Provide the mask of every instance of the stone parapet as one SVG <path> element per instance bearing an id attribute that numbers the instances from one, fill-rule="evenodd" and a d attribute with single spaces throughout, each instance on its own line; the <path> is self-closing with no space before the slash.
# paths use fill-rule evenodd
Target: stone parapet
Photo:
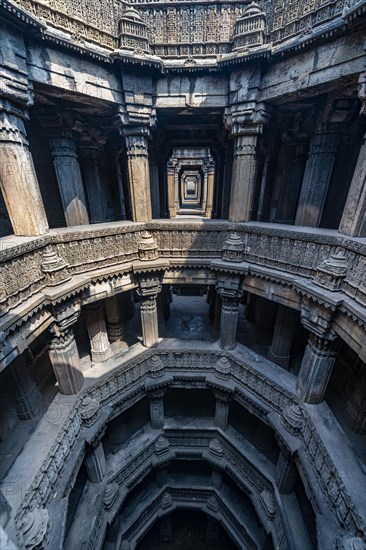
<path id="1" fill-rule="evenodd" d="M 301 296 L 306 296 L 347 317 L 362 330 L 366 323 L 366 247 L 363 239 L 345 237 L 332 230 L 295 228 L 263 223 L 234 224 L 222 221 L 196 222 L 159 221 L 148 223 L 119 222 L 110 226 L 102 224 L 89 228 L 70 228 L 54 231 L 48 236 L 15 246 L 20 241 L 15 237 L 7 237 L 2 242 L 0 284 L 0 312 L 1 328 L 5 336 L 13 335 L 7 343 L 9 347 L 20 327 L 26 328 L 25 323 L 48 312 L 50 305 L 66 300 L 78 292 L 81 300 L 94 301 L 137 286 L 137 274 L 143 271 L 146 278 L 159 276 L 165 284 L 185 282 L 196 272 L 198 284 L 216 284 L 219 276 L 246 276 L 247 280 L 269 281 L 280 289 L 292 289 L 295 302 L 282 302 L 298 309 Z M 342 253 L 347 259 L 347 270 L 332 288 L 325 288 L 323 284 L 319 285 L 319 269 L 324 259 Z M 244 245 L 243 262 L 221 262 L 222 252 L 234 228 Z M 157 243 L 158 259 L 147 262 L 140 261 L 139 243 L 146 229 Z M 50 286 L 48 274 L 44 270 L 44 258 L 54 253 L 59 265 L 67 265 L 58 284 Z M 363 343 L 361 354 L 366 357 Z M 3 358 L 11 354 L 7 350 Z"/>

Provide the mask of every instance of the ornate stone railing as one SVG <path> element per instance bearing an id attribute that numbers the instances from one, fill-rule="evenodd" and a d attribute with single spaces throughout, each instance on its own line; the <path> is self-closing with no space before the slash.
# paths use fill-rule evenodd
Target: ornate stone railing
<path id="1" fill-rule="evenodd" d="M 55 282 L 50 282 L 45 265 L 48 253 L 53 253 L 67 263 L 67 270 L 71 278 L 69 285 L 79 280 L 85 283 L 116 277 L 124 273 L 132 273 L 132 262 L 138 261 L 138 245 L 142 230 L 146 227 L 157 240 L 159 257 L 167 260 L 172 268 L 187 265 L 194 267 L 201 265 L 210 267 L 210 262 L 221 258 L 224 242 L 234 228 L 240 235 L 245 245 L 244 261 L 254 268 L 258 266 L 275 270 L 278 274 L 285 273 L 294 277 L 313 278 L 323 260 L 340 251 L 344 253 L 347 271 L 338 291 L 362 307 L 366 305 L 366 247 L 365 240 L 344 237 L 335 231 L 317 230 L 255 223 L 234 225 L 228 222 L 215 221 L 183 223 L 157 221 L 146 225 L 125 222 L 74 231 L 66 230 L 53 231 L 48 237 L 36 239 L 29 243 L 3 249 L 0 255 L 0 317 L 27 302 L 27 312 L 31 307 L 31 299 Z M 3 246 L 11 246 L 11 236 L 3 241 Z M 67 296 L 67 283 L 62 288 Z M 39 309 L 39 296 L 37 296 L 37 306 Z M 75 279 L 76 275 L 83 278 Z"/>
<path id="2" fill-rule="evenodd" d="M 334 520 L 341 532 L 344 528 L 351 533 L 366 533 L 366 527 L 362 515 L 365 510 L 360 510 L 342 478 L 346 472 L 339 473 L 332 457 L 334 450 L 332 441 L 331 448 L 327 448 L 320 433 L 321 418 L 312 418 L 306 406 L 299 405 L 294 389 L 294 377 L 288 373 L 283 373 L 280 380 L 273 364 L 265 360 L 263 365 L 250 356 L 249 350 L 240 346 L 239 351 L 232 353 L 193 351 L 155 349 L 146 352 L 133 359 L 128 360 L 114 371 L 83 392 L 70 410 L 69 416 L 59 433 L 40 469 L 27 492 L 15 517 L 16 526 L 21 540 L 28 513 L 34 510 L 45 510 L 50 504 L 56 491 L 60 492 L 60 483 L 64 476 L 74 479 L 83 456 L 83 442 L 86 437 L 90 441 L 94 430 L 96 438 L 105 423 L 112 419 L 112 409 L 115 415 L 129 407 L 129 400 L 138 392 L 145 391 L 146 385 L 156 387 L 174 385 L 174 381 L 192 380 L 196 375 L 211 388 L 222 388 L 241 396 L 257 407 L 259 403 L 269 416 L 274 414 L 277 419 L 272 425 L 283 443 L 290 449 L 297 449 L 300 467 L 304 467 L 306 476 L 311 476 L 313 483 L 321 478 L 319 488 L 332 513 Z M 219 359 L 227 357 L 225 374 L 219 364 Z M 361 488 L 353 485 L 352 491 L 357 491 Z M 64 480 L 63 487 L 71 484 Z M 358 476 L 353 470 L 349 475 Z"/>

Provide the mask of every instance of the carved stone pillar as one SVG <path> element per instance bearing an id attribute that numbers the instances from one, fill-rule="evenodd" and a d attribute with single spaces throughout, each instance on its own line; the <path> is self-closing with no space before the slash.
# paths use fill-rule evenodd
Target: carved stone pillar
<path id="1" fill-rule="evenodd" d="M 51 137 L 50 142 L 51 151 L 65 216 L 66 221 L 68 226 L 72 226 L 89 224 L 89 219 L 86 206 L 86 202 L 82 178 L 78 159 L 76 142 L 72 138 L 71 132 L 65 132 L 59 137 Z"/>
<path id="2" fill-rule="evenodd" d="M 28 117 L 27 113 L 7 100 L 0 98 L 0 185 L 4 200 L 15 235 L 24 236 L 36 236 L 48 232 L 48 224 L 31 154 L 28 147 L 24 122 Z"/>
<path id="3" fill-rule="evenodd" d="M 29 150 L 25 131 L 24 120 L 28 120 L 28 109 L 33 103 L 33 91 L 31 83 L 28 79 L 29 69 L 27 62 L 27 49 L 23 39 L 25 35 L 21 27 L 27 23 L 20 22 L 20 26 L 1 24 L 0 66 L 1 64 L 0 104 L 0 186 L 12 227 L 15 235 L 26 236 L 36 236 L 46 233 L 48 229 L 48 224 L 31 154 Z"/>
<path id="4" fill-rule="evenodd" d="M 91 357 L 93 362 L 97 363 L 101 363 L 109 357 L 111 352 L 110 347 L 110 343 L 108 337 L 105 319 L 103 304 L 99 302 L 92 304 L 85 307 L 84 315 L 91 346 Z"/>
<path id="5" fill-rule="evenodd" d="M 322 338 L 316 335 L 311 333 L 304 354 L 297 382 L 297 391 L 300 398 L 306 403 L 316 404 L 322 402 L 332 370 L 335 361 L 336 353 L 332 348 L 330 340 Z"/>
<path id="6" fill-rule="evenodd" d="M 140 305 L 142 328 L 143 338 L 143 345 L 146 347 L 153 347 L 157 345 L 159 336 L 158 333 L 158 323 L 157 300 L 157 295 L 152 296 L 143 297 Z"/>
<path id="7" fill-rule="evenodd" d="M 214 196 L 215 174 L 215 163 L 212 161 L 208 162 L 207 171 L 207 200 L 205 213 L 205 217 L 209 218 L 213 218 L 213 204 Z"/>
<path id="8" fill-rule="evenodd" d="M 356 237 L 366 237 L 366 133 L 365 133 L 355 169 L 349 191 L 339 228 L 339 231 L 344 234 Z"/>
<path id="9" fill-rule="evenodd" d="M 148 145 L 149 129 L 146 125 L 139 127 L 126 127 L 122 129 L 126 140 L 128 171 L 131 201 L 132 215 L 133 221 L 142 222 L 151 221 L 152 215 L 150 185 L 150 175 L 148 153 Z"/>
<path id="10" fill-rule="evenodd" d="M 226 297 L 222 297 L 221 317 L 220 324 L 220 336 L 219 340 L 221 348 L 225 349 L 230 350 L 234 349 L 236 345 L 236 336 L 237 328 L 238 316 L 240 301 L 239 299 Z"/>
<path id="11" fill-rule="evenodd" d="M 10 377 L 11 387 L 14 398 L 14 403 L 17 414 L 20 420 L 25 420 L 37 417 L 42 415 L 42 397 L 36 385 L 31 379 L 27 369 L 25 354 L 23 353 L 14 360 L 9 367 L 10 371 Z"/>
<path id="12" fill-rule="evenodd" d="M 229 407 L 229 397 L 226 393 L 220 392 L 215 392 L 215 425 L 225 431 L 227 428 L 228 423 Z"/>
<path id="13" fill-rule="evenodd" d="M 106 138 L 100 131 L 93 129 L 87 129 L 90 136 L 89 140 L 83 139 L 79 148 L 80 158 L 80 162 L 84 178 L 90 213 L 90 223 L 97 223 L 114 220 L 112 201 L 109 191 L 108 182 L 104 176 L 101 167 L 101 156 L 102 146 L 106 143 Z"/>
<path id="14" fill-rule="evenodd" d="M 319 226 L 332 173 L 336 154 L 340 137 L 340 133 L 327 131 L 319 131 L 311 138 L 309 155 L 306 163 L 295 221 L 295 225 L 301 225 L 315 227 Z"/>
<path id="15" fill-rule="evenodd" d="M 278 305 L 272 341 L 268 353 L 268 358 L 275 363 L 284 368 L 288 368 L 290 361 L 290 351 L 295 327 L 296 315 L 296 311 L 281 305 Z"/>
<path id="16" fill-rule="evenodd" d="M 236 104 L 227 109 L 225 116 L 225 123 L 234 139 L 233 158 L 231 180 L 231 187 L 229 211 L 229 220 L 235 222 L 247 222 L 251 220 L 256 179 L 257 171 L 257 143 L 258 135 L 262 132 L 263 124 L 268 118 L 268 114 L 264 105 L 253 102 Z"/>
<path id="17" fill-rule="evenodd" d="M 233 157 L 229 214 L 229 220 L 235 222 L 250 222 L 252 209 L 256 176 L 257 162 L 256 152 L 257 142 L 257 134 L 240 134 L 235 137 Z"/>
<path id="18" fill-rule="evenodd" d="M 157 296 L 161 289 L 158 279 L 152 279 L 142 278 L 139 283 L 139 287 L 137 291 L 141 299 L 140 306 L 142 328 L 143 344 L 146 347 L 153 347 L 157 345 L 159 336 L 158 325 Z"/>
<path id="19" fill-rule="evenodd" d="M 105 302 L 106 313 L 107 323 L 107 332 L 108 338 L 110 343 L 117 341 L 122 340 L 125 334 L 125 325 L 124 320 L 119 301 L 117 296 L 113 296 L 106 299 Z"/>
<path id="20" fill-rule="evenodd" d="M 287 451 L 281 450 L 278 459 L 276 467 L 276 479 L 278 490 L 283 494 L 288 494 L 292 492 L 294 488 L 295 483 L 297 476 L 297 470 L 296 466 Z"/>
<path id="21" fill-rule="evenodd" d="M 89 480 L 93 483 L 98 483 L 102 482 L 106 473 L 106 462 L 105 455 L 102 443 L 99 443 L 96 447 L 92 447 L 87 453 L 85 457 L 85 465 L 88 475 Z"/>
<path id="22" fill-rule="evenodd" d="M 334 348 L 334 343 L 336 339 L 336 335 L 332 329 L 333 312 L 304 299 L 302 306 L 301 319 L 303 324 L 306 329 L 310 331 L 308 343 L 305 350 L 297 382 L 297 391 L 300 398 L 306 403 L 316 404 L 322 402 L 336 357 L 336 351 Z"/>
<path id="23" fill-rule="evenodd" d="M 177 214 L 177 207 L 178 201 L 177 190 L 178 188 L 175 181 L 175 168 L 177 163 L 177 159 L 171 159 L 167 164 L 167 184 L 168 206 L 168 212 L 170 218 L 175 218 Z"/>
<path id="24" fill-rule="evenodd" d="M 66 305 L 58 311 L 55 316 L 55 322 L 50 330 L 53 335 L 53 338 L 49 346 L 49 356 L 59 387 L 61 393 L 66 394 L 75 394 L 81 389 L 84 380 L 80 364 L 80 359 L 78 349 L 73 334 L 72 327 L 77 320 L 80 312 L 76 306 L 70 305 Z"/>
<path id="25" fill-rule="evenodd" d="M 164 414 L 164 404 L 163 397 L 164 399 L 165 390 L 161 390 L 159 391 L 154 391 L 149 393 L 150 414 L 151 426 L 154 429 L 160 429 L 164 427 L 164 421 L 165 423 Z"/>
<path id="26" fill-rule="evenodd" d="M 217 286 L 217 290 L 221 297 L 222 306 L 221 307 L 220 332 L 219 341 L 221 348 L 229 350 L 234 349 L 236 345 L 236 338 L 238 315 L 240 302 L 243 292 L 239 287 L 239 279 L 229 277 L 218 281 Z"/>

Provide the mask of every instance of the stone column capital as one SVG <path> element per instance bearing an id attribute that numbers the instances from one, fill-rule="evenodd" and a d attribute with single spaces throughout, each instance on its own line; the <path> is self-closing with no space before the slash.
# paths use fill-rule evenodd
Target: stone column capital
<path id="1" fill-rule="evenodd" d="M 167 388 L 163 388 L 159 387 L 161 388 L 149 388 L 147 389 L 147 393 L 149 401 L 161 401 L 165 395 L 167 391 Z"/>
<path id="2" fill-rule="evenodd" d="M 146 276 L 144 277 L 139 277 L 138 284 L 137 293 L 142 299 L 156 298 L 160 292 L 162 288 L 162 286 L 159 278 L 155 276 Z"/>
<path id="3" fill-rule="evenodd" d="M 149 129 L 155 127 L 157 121 L 156 110 L 151 103 L 148 99 L 144 104 L 133 102 L 125 104 L 118 104 L 113 120 L 114 124 L 120 131 L 123 134 L 126 128 L 137 128 L 146 127 Z"/>
<path id="4" fill-rule="evenodd" d="M 251 101 L 253 102 L 248 102 L 231 105 L 225 109 L 224 118 L 224 122 L 225 126 L 230 132 L 231 137 L 236 137 L 244 135 L 256 135 L 262 133 L 264 124 L 268 122 L 270 118 L 270 107 L 262 102 Z"/>
<path id="5" fill-rule="evenodd" d="M 72 332 L 72 327 L 77 321 L 79 317 L 80 313 L 80 305 L 75 303 L 66 303 L 54 309 L 54 321 L 51 326 L 50 330 L 55 339 L 63 340 L 68 339 Z"/>
<path id="6" fill-rule="evenodd" d="M 219 278 L 216 285 L 216 290 L 220 295 L 223 301 L 227 302 L 237 302 L 241 299 L 243 295 L 243 291 L 240 287 L 240 279 L 237 277 L 226 277 L 221 279 Z"/>
<path id="7" fill-rule="evenodd" d="M 333 321 L 335 312 L 331 309 L 316 303 L 307 298 L 303 298 L 301 304 L 301 321 L 304 327 L 309 331 L 311 340 L 312 338 L 314 342 L 320 342 L 322 341 L 330 343 L 336 340 L 337 336 L 333 328 Z"/>

